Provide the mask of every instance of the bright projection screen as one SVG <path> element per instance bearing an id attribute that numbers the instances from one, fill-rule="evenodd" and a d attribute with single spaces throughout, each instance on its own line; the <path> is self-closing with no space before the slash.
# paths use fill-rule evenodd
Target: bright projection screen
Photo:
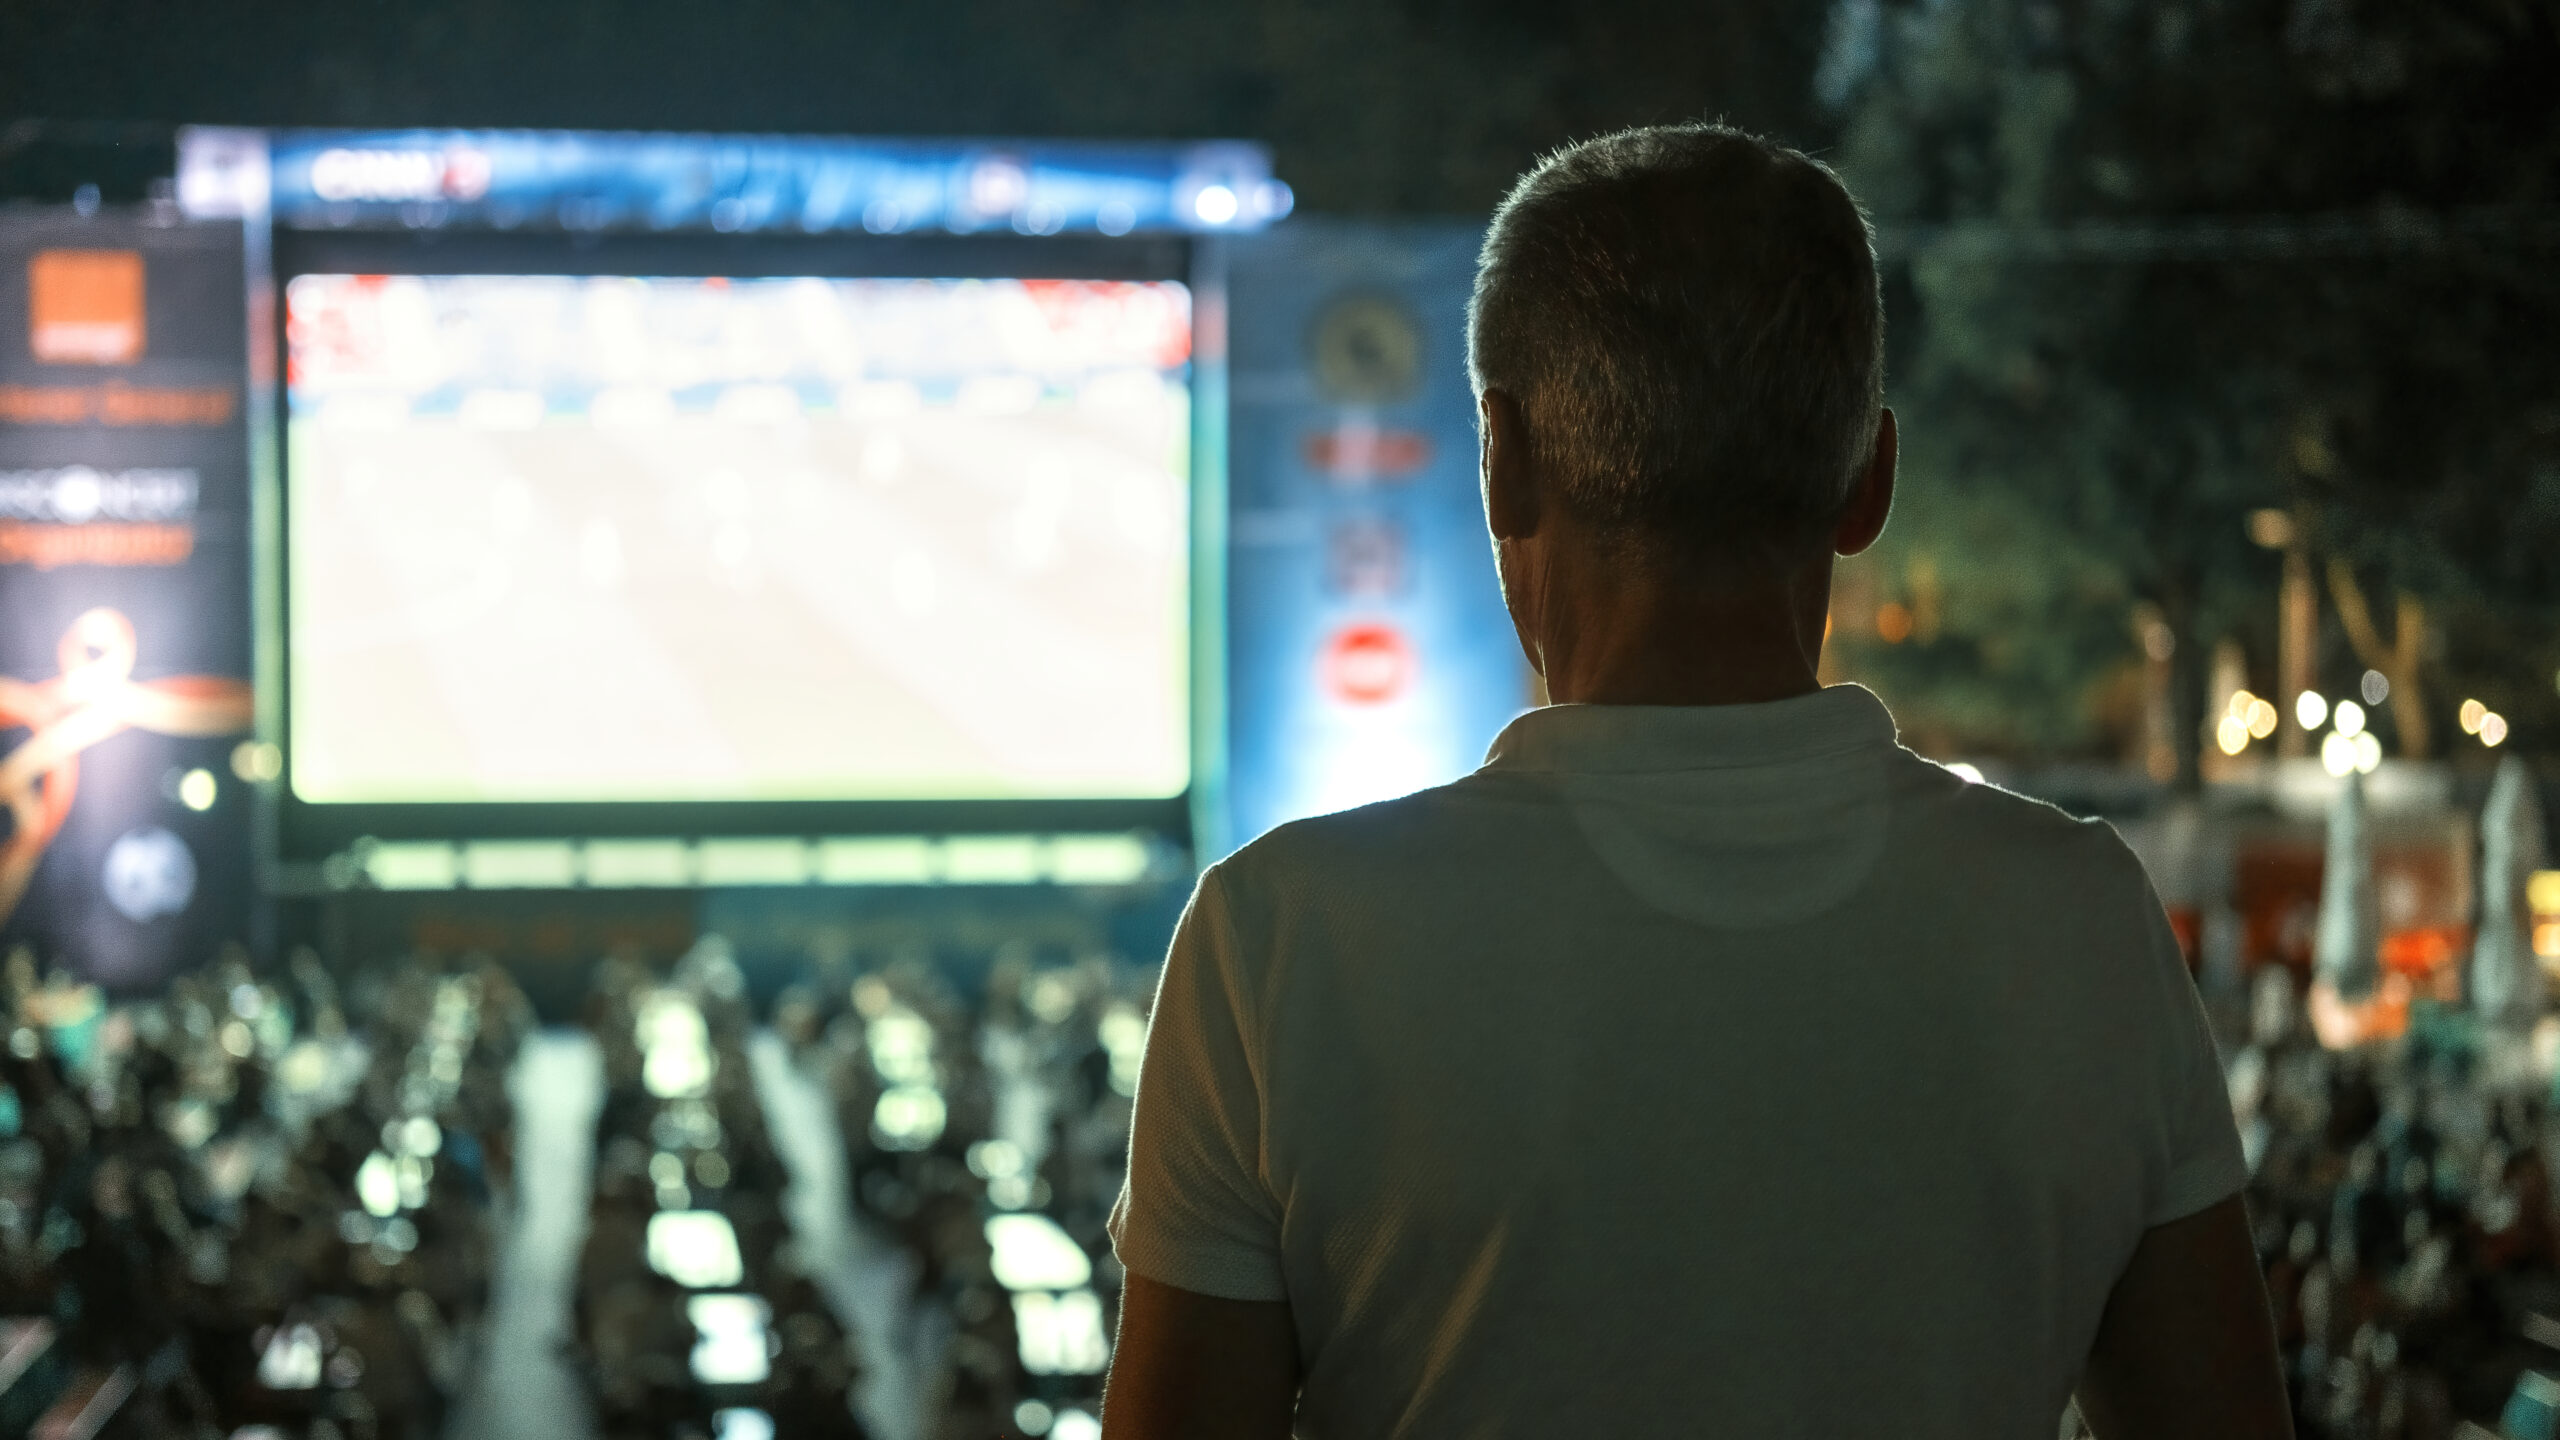
<path id="1" fill-rule="evenodd" d="M 969 279 L 300 274 L 287 284 L 286 654 L 291 792 L 304 804 L 1164 799 L 1190 783 L 1190 299 L 1177 282 Z"/>

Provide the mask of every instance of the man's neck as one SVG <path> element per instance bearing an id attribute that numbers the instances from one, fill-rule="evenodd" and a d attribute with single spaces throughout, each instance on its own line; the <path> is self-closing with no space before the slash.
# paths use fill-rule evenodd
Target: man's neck
<path id="1" fill-rule="evenodd" d="M 1556 547 L 1540 558 L 1527 596 L 1534 609 L 1523 629 L 1534 634 L 1550 701 L 1558 703 L 1693 706 L 1764 703 L 1814 692 L 1831 571 L 1828 553 L 1789 572 L 1754 573 L 1703 585 L 1604 548 Z"/>

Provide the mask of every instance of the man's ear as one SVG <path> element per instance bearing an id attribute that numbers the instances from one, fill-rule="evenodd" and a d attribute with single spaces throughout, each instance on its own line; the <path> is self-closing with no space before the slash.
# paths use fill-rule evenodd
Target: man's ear
<path id="1" fill-rule="evenodd" d="M 1481 460 L 1480 475 L 1487 522 L 1496 541 L 1528 538 L 1537 531 L 1541 516 L 1537 479 L 1531 461 L 1525 419 L 1517 399 L 1505 391 L 1489 388 L 1479 396 Z"/>
<path id="2" fill-rule="evenodd" d="M 1874 450 L 1845 504 L 1833 536 L 1832 548 L 1839 556 L 1853 556 L 1871 547 L 1883 532 L 1892 506 L 1898 463 L 1898 431 L 1895 413 L 1889 408 L 1880 412 Z"/>

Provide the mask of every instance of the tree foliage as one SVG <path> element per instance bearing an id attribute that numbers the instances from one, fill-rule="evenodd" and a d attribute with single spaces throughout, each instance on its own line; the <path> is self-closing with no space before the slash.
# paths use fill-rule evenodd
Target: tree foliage
<path id="1" fill-rule="evenodd" d="M 2238 634 L 2263 658 L 2270 647 L 2278 561 L 2249 542 L 2247 515 L 2264 506 L 2296 513 L 2322 555 L 2345 558 L 2378 589 L 2426 596 L 2439 613 L 2494 609 L 2507 629 L 2560 601 L 2551 406 L 2560 389 L 2553 160 L 2560 159 L 2560 4 L 2497 0 L 2350 7 L 2344 0 L 1932 0 L 1903 6 L 1849 0 L 1837 8 L 1822 77 L 1847 111 L 1837 161 L 1884 227 L 1898 312 L 1893 396 L 1904 412 L 1911 499 L 1886 566 L 1926 559 L 1958 589 L 2007 598 L 1969 617 L 1951 609 L 1938 651 L 1868 655 L 1884 677 L 1997 695 L 2015 730 L 2099 747 L 2105 695 L 2137 652 L 2125 602 L 2154 605 L 2176 636 L 2174 730 L 2192 778 L 2211 642 Z M 2456 646 L 2438 655 L 2438 690 L 2466 678 Z"/>

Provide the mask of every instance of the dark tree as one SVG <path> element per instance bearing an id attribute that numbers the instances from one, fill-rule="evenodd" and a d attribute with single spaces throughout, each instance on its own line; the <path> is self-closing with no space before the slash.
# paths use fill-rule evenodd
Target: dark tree
<path id="1" fill-rule="evenodd" d="M 2175 635 L 2171 690 L 2180 779 L 2196 782 L 2212 641 L 2271 636 L 2277 560 L 2248 541 L 2248 515 L 2283 508 L 2388 626 L 2395 592 L 2419 601 L 2419 613 L 2551 604 L 2552 400 L 2560 382 L 2552 160 L 2560 157 L 2560 5 L 2492 0 L 2349 8 L 2336 0 L 2196 0 L 2167 4 L 1971 0 L 1904 6 L 1849 0 L 1836 10 L 1822 84 L 1848 111 L 1838 159 L 1887 232 L 1898 312 L 1894 399 L 1906 408 L 1914 486 L 1899 551 L 2005 603 L 1949 610 L 1938 653 L 1874 657 L 1883 666 L 1995 697 L 2020 735 L 2094 745 L 2091 703 L 2135 653 L 2123 603 L 2147 601 Z M 2429 705 L 2450 715 L 2462 654 L 2430 649 Z"/>

